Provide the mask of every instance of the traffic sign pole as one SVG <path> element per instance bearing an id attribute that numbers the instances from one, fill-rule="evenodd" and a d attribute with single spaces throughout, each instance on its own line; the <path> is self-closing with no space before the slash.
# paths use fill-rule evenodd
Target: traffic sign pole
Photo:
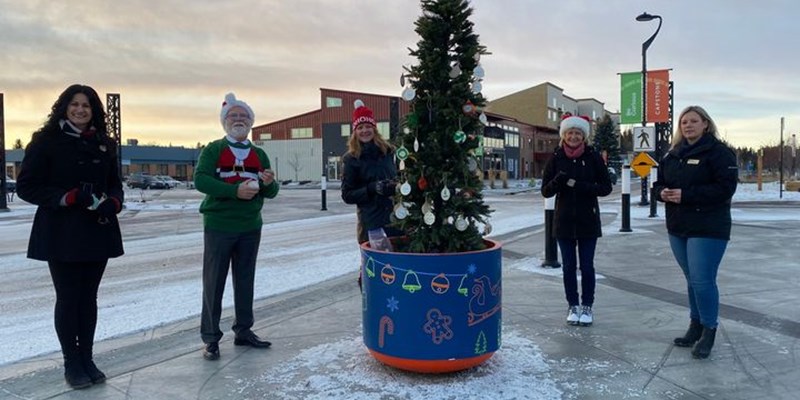
<path id="1" fill-rule="evenodd" d="M 630 223 L 630 196 L 631 174 L 631 166 L 626 164 L 622 168 L 622 224 L 620 232 L 631 232 Z"/>

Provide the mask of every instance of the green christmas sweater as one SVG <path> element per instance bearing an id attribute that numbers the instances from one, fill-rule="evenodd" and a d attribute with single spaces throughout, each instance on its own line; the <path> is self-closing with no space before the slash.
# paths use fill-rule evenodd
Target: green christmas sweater
<path id="1" fill-rule="evenodd" d="M 200 207 L 205 227 L 226 232 L 243 232 L 258 229 L 262 226 L 261 210 L 265 198 L 275 198 L 280 188 L 276 180 L 267 186 L 259 180 L 258 173 L 271 167 L 269 159 L 265 152 L 260 148 L 253 146 L 251 142 L 246 145 L 239 143 L 232 143 L 224 137 L 208 144 L 202 151 L 196 168 L 194 181 L 196 189 L 206 195 Z M 250 200 L 242 200 L 237 197 L 237 188 L 240 183 L 251 179 L 259 182 L 260 192 Z"/>

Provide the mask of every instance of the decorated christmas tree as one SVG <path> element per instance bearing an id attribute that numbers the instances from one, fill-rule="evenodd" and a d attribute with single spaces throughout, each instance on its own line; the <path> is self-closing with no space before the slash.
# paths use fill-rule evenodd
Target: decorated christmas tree
<path id="1" fill-rule="evenodd" d="M 491 210 L 484 204 L 482 194 L 483 182 L 479 154 L 483 128 L 487 122 L 483 111 L 486 101 L 481 92 L 481 86 L 484 73 L 480 60 L 482 54 L 487 54 L 485 48 L 479 45 L 478 35 L 473 32 L 473 24 L 469 19 L 472 11 L 467 0 L 421 0 L 422 14 L 416 22 L 416 31 L 421 39 L 410 53 L 419 63 L 407 68 L 400 81 L 405 87 L 403 98 L 411 103 L 410 112 L 405 121 L 403 132 L 397 139 L 400 189 L 394 200 L 394 224 L 408 233 L 409 242 L 399 250 L 418 253 L 447 253 L 471 251 L 485 248 L 483 236 L 492 230 L 487 220 Z"/>

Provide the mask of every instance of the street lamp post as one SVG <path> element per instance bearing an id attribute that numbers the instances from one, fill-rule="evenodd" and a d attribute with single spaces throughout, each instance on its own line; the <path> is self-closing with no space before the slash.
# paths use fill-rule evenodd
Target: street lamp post
<path id="1" fill-rule="evenodd" d="M 661 29 L 662 20 L 661 16 L 648 14 L 647 12 L 644 12 L 637 16 L 636 20 L 640 22 L 647 22 L 657 18 L 659 22 L 656 30 L 642 45 L 642 126 L 646 128 L 647 120 L 647 107 L 646 90 L 647 84 L 646 75 L 647 71 L 646 62 L 646 56 L 647 50 Z M 648 187 L 647 176 L 641 179 L 641 198 L 640 205 L 649 205 L 647 197 Z M 660 154 L 658 140 L 656 140 L 656 159 L 658 162 Z"/>

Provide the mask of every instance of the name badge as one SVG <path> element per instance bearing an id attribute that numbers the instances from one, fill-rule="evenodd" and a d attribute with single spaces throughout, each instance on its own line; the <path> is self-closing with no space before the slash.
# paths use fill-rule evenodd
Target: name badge
<path id="1" fill-rule="evenodd" d="M 700 161 L 699 159 L 688 159 L 687 162 L 687 164 L 692 165 L 697 165 L 701 162 Z"/>

